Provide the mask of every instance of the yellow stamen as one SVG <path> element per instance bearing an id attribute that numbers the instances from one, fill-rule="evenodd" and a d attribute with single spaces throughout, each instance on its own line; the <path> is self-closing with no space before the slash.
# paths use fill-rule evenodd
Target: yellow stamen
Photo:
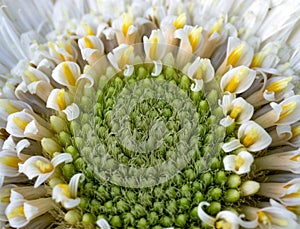
<path id="1" fill-rule="evenodd" d="M 286 117 L 292 113 L 295 109 L 297 104 L 295 101 L 294 101 L 287 103 L 288 104 L 282 106 L 282 110 L 280 114 L 279 120 L 280 120 Z"/>
<path id="2" fill-rule="evenodd" d="M 126 36 L 128 32 L 129 27 L 133 24 L 133 15 L 130 13 L 126 14 L 128 13 L 123 13 L 122 18 L 123 19 L 122 30 L 123 35 Z"/>
<path id="3" fill-rule="evenodd" d="M 180 29 L 185 25 L 186 21 L 187 17 L 186 19 L 186 15 L 185 13 L 181 13 L 176 19 L 173 24 L 174 25 L 176 29 Z"/>
<path id="4" fill-rule="evenodd" d="M 153 38 L 152 38 L 150 46 L 149 55 L 149 56 L 151 59 L 155 59 L 155 55 L 157 48 L 158 39 L 159 38 L 155 37 Z"/>
<path id="5" fill-rule="evenodd" d="M 299 216 L 300 214 L 300 205 L 296 206 L 287 206 L 286 208 L 290 211 L 294 212 L 295 214 Z"/>
<path id="6" fill-rule="evenodd" d="M 244 158 L 238 155 L 236 156 L 235 157 L 235 170 L 237 171 L 243 166 L 245 162 Z"/>
<path id="7" fill-rule="evenodd" d="M 270 216 L 265 213 L 260 211 L 259 213 L 258 211 L 258 221 L 264 225 L 268 225 L 271 226 L 271 223 Z"/>
<path id="8" fill-rule="evenodd" d="M 24 207 L 22 204 L 22 206 L 14 208 L 8 215 L 7 218 L 10 219 L 18 217 L 23 217 L 25 216 L 24 211 Z"/>
<path id="9" fill-rule="evenodd" d="M 232 119 L 236 119 L 238 117 L 242 110 L 242 107 L 241 106 L 238 106 L 234 107 L 231 111 L 229 115 Z"/>
<path id="10" fill-rule="evenodd" d="M 59 54 L 55 48 L 54 44 L 52 42 L 48 42 L 48 46 L 53 52 L 57 54 L 60 59 L 65 61 L 69 58 L 67 58 L 63 55 L 60 53 Z"/>
<path id="11" fill-rule="evenodd" d="M 282 197 L 285 198 L 300 198 L 300 189 L 298 189 L 297 192 L 292 193 L 288 194 L 286 194 Z"/>
<path id="12" fill-rule="evenodd" d="M 256 141 L 258 136 L 258 132 L 256 128 L 254 127 L 250 130 L 249 134 L 248 132 L 244 138 L 243 137 L 242 143 L 245 147 L 249 147 L 251 145 Z"/>
<path id="13" fill-rule="evenodd" d="M 270 47 L 269 49 L 267 49 L 261 52 L 256 53 L 254 56 L 250 65 L 250 68 L 261 67 L 262 64 L 265 58 L 270 51 Z"/>
<path id="14" fill-rule="evenodd" d="M 228 66 L 230 65 L 234 67 L 235 67 L 242 54 L 245 47 L 245 44 L 243 43 L 239 45 L 230 53 L 230 54 L 227 59 L 226 65 Z"/>
<path id="15" fill-rule="evenodd" d="M 42 173 L 48 173 L 52 171 L 53 171 L 54 167 L 51 163 L 40 161 L 42 160 L 37 160 L 35 164 L 39 169 Z"/>
<path id="16" fill-rule="evenodd" d="M 81 25 L 85 31 L 86 34 L 89 35 L 95 35 L 95 34 L 92 28 L 89 24 L 85 23 L 82 21 L 81 20 Z"/>
<path id="17" fill-rule="evenodd" d="M 231 223 L 224 220 L 220 220 L 215 223 L 215 228 L 218 229 L 230 229 L 232 228 L 232 224 Z"/>
<path id="18" fill-rule="evenodd" d="M 18 166 L 19 168 L 18 163 L 22 162 L 22 160 L 16 157 L 10 156 L 1 156 L 0 159 L 0 163 L 6 166 L 14 168 L 18 168 Z"/>
<path id="19" fill-rule="evenodd" d="M 226 87 L 225 90 L 226 91 L 233 93 L 236 89 L 241 81 L 243 77 L 247 72 L 247 69 L 246 68 L 242 68 L 236 75 L 234 75 Z"/>
<path id="20" fill-rule="evenodd" d="M 71 86 L 75 86 L 76 81 L 72 72 L 68 64 L 67 63 L 63 63 L 62 65 L 62 69 L 64 74 L 65 75 L 67 80 Z"/>
<path id="21" fill-rule="evenodd" d="M 188 38 L 191 46 L 192 48 L 192 52 L 194 53 L 196 49 L 198 44 L 200 41 L 201 36 L 200 36 L 202 31 L 202 27 L 197 27 L 199 28 L 193 28 L 191 32 L 188 34 Z"/>
<path id="22" fill-rule="evenodd" d="M 287 87 L 289 82 L 292 80 L 292 76 L 288 77 L 287 77 L 272 83 L 265 88 L 267 91 L 271 91 L 277 93 L 275 92 L 279 92 L 281 91 Z"/>
<path id="23" fill-rule="evenodd" d="M 13 121 L 18 127 L 24 131 L 29 122 L 26 121 L 18 117 L 14 117 L 13 120 Z"/>
<path id="24" fill-rule="evenodd" d="M 2 195 L 4 196 L 0 195 L 0 202 L 3 203 L 10 203 L 10 196 L 6 196 Z"/>
<path id="25" fill-rule="evenodd" d="M 300 158 L 300 155 L 297 155 L 291 158 L 291 160 L 294 160 L 292 161 L 298 162 Z"/>
<path id="26" fill-rule="evenodd" d="M 39 78 L 32 72 L 28 70 L 25 70 L 24 75 L 25 73 L 25 75 L 28 79 L 30 82 L 35 82 L 39 80 Z"/>
<path id="27" fill-rule="evenodd" d="M 299 126 L 292 128 L 292 136 L 293 138 L 299 136 L 300 134 L 300 124 Z"/>
<path id="28" fill-rule="evenodd" d="M 124 68 L 127 63 L 128 65 L 130 58 L 130 57 L 134 49 L 132 46 L 129 46 L 122 54 L 120 60 L 120 64 L 118 65 L 122 68 Z"/>
<path id="29" fill-rule="evenodd" d="M 58 184 L 58 187 L 62 189 L 63 189 L 63 193 L 66 197 L 71 198 L 72 198 L 71 193 L 71 192 L 68 185 L 66 184 Z"/>
<path id="30" fill-rule="evenodd" d="M 65 91 L 66 90 L 63 89 L 59 90 L 59 91 L 57 95 L 56 101 L 60 110 L 64 110 L 66 108 L 65 97 Z"/>
<path id="31" fill-rule="evenodd" d="M 8 101 L 6 102 L 0 100 L 0 106 L 1 106 L 5 109 L 6 113 L 11 114 L 19 111 L 12 103 Z"/>
<path id="32" fill-rule="evenodd" d="M 94 49 L 92 48 L 94 48 L 92 43 L 88 37 L 86 36 L 82 39 L 84 39 L 84 41 L 86 48 Z"/>
<path id="33" fill-rule="evenodd" d="M 209 34 L 209 38 L 212 34 L 216 33 L 219 33 L 220 35 L 220 31 L 221 31 L 224 19 L 223 17 L 219 19 L 212 27 Z"/>

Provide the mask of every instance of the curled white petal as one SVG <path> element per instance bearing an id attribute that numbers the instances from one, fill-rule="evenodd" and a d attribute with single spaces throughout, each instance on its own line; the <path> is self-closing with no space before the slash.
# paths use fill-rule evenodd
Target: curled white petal
<path id="1" fill-rule="evenodd" d="M 63 110 L 62 111 L 66 114 L 68 122 L 69 121 L 71 121 L 79 117 L 80 113 L 80 110 L 77 104 L 76 103 L 72 103 L 72 104 L 68 106 Z"/>
<path id="2" fill-rule="evenodd" d="M 96 224 L 102 229 L 110 229 L 111 228 L 107 221 L 105 219 L 101 218 L 102 219 L 97 220 Z"/>

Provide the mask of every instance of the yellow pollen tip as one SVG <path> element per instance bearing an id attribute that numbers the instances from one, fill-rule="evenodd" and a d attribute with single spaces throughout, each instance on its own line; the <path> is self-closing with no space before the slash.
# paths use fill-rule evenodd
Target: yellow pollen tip
<path id="1" fill-rule="evenodd" d="M 42 173 L 48 173 L 52 171 L 53 171 L 54 167 L 52 164 L 46 162 L 40 161 L 42 160 L 37 160 L 35 164 L 39 169 Z"/>
<path id="2" fill-rule="evenodd" d="M 157 51 L 157 47 L 158 39 L 157 37 L 153 37 L 151 40 L 150 46 L 149 55 L 151 59 L 154 59 L 156 51 Z"/>
<path id="3" fill-rule="evenodd" d="M 300 190 L 299 188 L 296 192 L 287 194 L 284 195 L 283 198 L 300 198 Z"/>
<path id="4" fill-rule="evenodd" d="M 300 155 L 297 155 L 293 157 L 289 160 L 291 160 L 297 162 L 299 161 L 300 157 Z"/>
<path id="5" fill-rule="evenodd" d="M 300 205 L 296 206 L 287 206 L 286 209 L 293 212 L 297 215 L 299 216 L 300 214 Z"/>
<path id="6" fill-rule="evenodd" d="M 215 228 L 218 229 L 230 229 L 232 228 L 232 224 L 231 223 L 224 220 L 220 220 L 215 223 Z"/>
<path id="7" fill-rule="evenodd" d="M 18 164 L 18 162 L 19 164 L 22 160 L 16 157 L 8 156 L 1 156 L 0 159 L 0 163 L 6 166 L 14 168 L 18 168 L 19 167 Z"/>
<path id="8" fill-rule="evenodd" d="M 245 47 L 245 44 L 243 43 L 239 45 L 230 53 L 230 54 L 227 59 L 226 65 L 228 66 L 230 65 L 234 67 L 235 67 L 242 54 Z"/>
<path id="9" fill-rule="evenodd" d="M 24 206 L 20 206 L 20 207 L 15 208 L 8 214 L 7 218 L 10 219 L 18 217 L 23 217 L 25 216 L 24 211 Z"/>
<path id="10" fill-rule="evenodd" d="M 293 102 L 290 102 L 282 106 L 282 111 L 281 111 L 279 120 L 280 120 L 290 115 L 296 108 L 297 103 L 295 101 L 291 101 Z"/>
<path id="11" fill-rule="evenodd" d="M 294 128 L 292 128 L 292 136 L 293 138 L 299 136 L 300 134 L 300 125 Z"/>
<path id="12" fill-rule="evenodd" d="M 24 73 L 27 78 L 30 82 L 35 82 L 39 80 L 39 78 L 32 72 L 28 70 L 24 70 L 26 71 Z"/>
<path id="13" fill-rule="evenodd" d="M 231 111 L 229 115 L 232 119 L 236 119 L 238 117 L 242 110 L 242 107 L 241 106 L 238 106 L 234 107 Z"/>
<path id="14" fill-rule="evenodd" d="M 82 20 L 81 25 L 85 31 L 86 34 L 89 35 L 95 35 L 95 34 L 92 28 L 89 24 L 85 23 L 84 23 Z"/>
<path id="15" fill-rule="evenodd" d="M 84 39 L 84 41 L 86 48 L 88 48 L 93 49 L 94 47 L 90 39 L 86 36 L 82 39 Z"/>
<path id="16" fill-rule="evenodd" d="M 244 158 L 240 157 L 242 156 L 237 155 L 236 157 L 235 155 L 235 169 L 237 172 L 240 168 L 241 167 L 243 166 L 245 162 Z"/>
<path id="17" fill-rule="evenodd" d="M 258 214 L 258 221 L 264 225 L 271 225 L 270 216 L 269 217 L 266 213 L 259 211 L 261 212 L 256 213 Z"/>
<path id="18" fill-rule="evenodd" d="M 187 17 L 186 19 L 186 15 L 185 13 L 181 13 L 176 19 L 173 24 L 174 25 L 176 29 L 180 29 L 181 28 L 185 25 L 186 21 Z"/>
<path id="19" fill-rule="evenodd" d="M 266 52 L 258 52 L 260 53 L 256 53 L 254 56 L 250 65 L 250 68 L 260 67 L 262 64 L 262 63 L 266 56 Z"/>
<path id="20" fill-rule="evenodd" d="M 192 48 L 192 52 L 195 52 L 196 49 L 201 37 L 202 27 L 197 27 L 199 28 L 193 28 L 191 32 L 188 34 L 188 38 L 191 46 Z"/>
<path id="21" fill-rule="evenodd" d="M 246 74 L 247 70 L 246 68 L 242 68 L 236 75 L 234 75 L 226 87 L 225 90 L 226 91 L 233 93 L 236 89 L 241 81 L 243 76 Z"/>
<path id="22" fill-rule="evenodd" d="M 6 113 L 11 114 L 19 111 L 12 103 L 8 101 L 9 102 L 0 101 L 0 106 L 1 106 L 5 109 Z"/>
<path id="23" fill-rule="evenodd" d="M 58 184 L 58 187 L 61 189 L 63 189 L 63 193 L 66 197 L 71 198 L 72 198 L 71 193 L 71 192 L 68 185 L 66 184 Z"/>
<path id="24" fill-rule="evenodd" d="M 249 134 L 248 132 L 247 134 L 242 141 L 242 143 L 245 147 L 249 147 L 251 145 L 256 141 L 258 136 L 258 132 L 256 128 L 254 127 L 250 130 Z"/>
<path id="25" fill-rule="evenodd" d="M 129 13 L 127 14 L 128 13 L 123 13 L 122 18 L 123 19 L 122 30 L 123 35 L 126 36 L 128 32 L 129 27 L 133 24 L 133 15 Z"/>
<path id="26" fill-rule="evenodd" d="M 66 90 L 63 89 L 59 90 L 59 91 L 57 95 L 56 101 L 60 110 L 64 110 L 66 108 L 65 97 L 65 91 Z"/>
<path id="27" fill-rule="evenodd" d="M 221 31 L 224 19 L 223 17 L 219 19 L 212 27 L 209 34 L 209 38 L 212 34 L 216 33 L 219 33 L 220 35 L 220 31 Z"/>
<path id="28" fill-rule="evenodd" d="M 75 86 L 76 81 L 72 72 L 68 64 L 67 63 L 63 63 L 62 66 L 63 73 L 66 77 L 67 80 L 71 86 Z"/>
<path id="29" fill-rule="evenodd" d="M 120 64 L 119 64 L 121 68 L 124 68 L 127 63 L 128 65 L 130 58 L 130 57 L 134 49 L 132 46 L 129 46 L 122 54 L 120 60 Z"/>
<path id="30" fill-rule="evenodd" d="M 13 121 L 18 127 L 24 131 L 29 122 L 26 121 L 18 117 L 14 117 L 13 120 Z"/>
<path id="31" fill-rule="evenodd" d="M 290 77 L 284 78 L 275 82 L 272 83 L 265 88 L 267 91 L 271 91 L 277 93 L 275 92 L 279 92 L 281 91 L 287 87 L 289 82 L 293 79 L 292 78 L 290 75 Z"/>

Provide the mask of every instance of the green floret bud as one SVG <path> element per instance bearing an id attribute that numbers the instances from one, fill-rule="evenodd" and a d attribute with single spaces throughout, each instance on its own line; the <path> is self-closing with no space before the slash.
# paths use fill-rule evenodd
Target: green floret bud
<path id="1" fill-rule="evenodd" d="M 123 220 L 125 225 L 135 225 L 135 219 L 132 213 L 124 213 L 122 216 Z"/>
<path id="2" fill-rule="evenodd" d="M 110 221 L 110 225 L 114 227 L 122 227 L 122 221 L 120 217 L 121 216 L 116 215 L 114 217 L 113 215 Z"/>
<path id="3" fill-rule="evenodd" d="M 71 164 L 64 164 L 62 168 L 62 171 L 63 175 L 69 179 L 75 174 L 76 174 L 76 170 L 73 164 L 69 163 Z"/>
<path id="4" fill-rule="evenodd" d="M 176 213 L 178 209 L 177 208 L 177 201 L 175 200 L 169 200 L 171 201 L 167 202 L 166 210 L 171 214 L 175 214 Z"/>
<path id="5" fill-rule="evenodd" d="M 159 220 L 159 217 L 157 213 L 155 212 L 150 212 L 150 214 L 148 214 L 148 218 L 147 218 L 151 226 L 152 225 L 157 224 Z"/>
<path id="6" fill-rule="evenodd" d="M 65 214 L 64 219 L 67 223 L 68 223 L 72 225 L 74 225 L 80 222 L 82 217 L 79 211 L 77 210 L 70 210 Z"/>
<path id="7" fill-rule="evenodd" d="M 80 157 L 76 159 L 74 163 L 76 169 L 80 171 L 84 170 L 86 166 L 86 164 L 84 160 Z"/>
<path id="8" fill-rule="evenodd" d="M 80 203 L 78 207 L 83 211 L 85 211 L 85 210 L 87 207 L 89 203 L 89 199 L 86 197 L 80 197 Z"/>
<path id="9" fill-rule="evenodd" d="M 148 225 L 148 223 L 146 219 L 144 218 L 142 218 L 138 221 L 137 226 L 139 228 L 143 228 L 143 229 L 147 227 Z"/>
<path id="10" fill-rule="evenodd" d="M 198 207 L 194 207 L 191 212 L 190 215 L 191 219 L 196 220 L 200 219 L 199 218 L 198 213 Z"/>
<path id="11" fill-rule="evenodd" d="M 206 186 L 210 185 L 213 181 L 213 175 L 212 177 L 211 173 L 207 172 L 205 173 L 201 176 L 201 180 L 202 180 L 205 186 Z"/>
<path id="12" fill-rule="evenodd" d="M 136 215 L 138 218 L 146 215 L 146 211 L 144 207 L 143 206 L 139 204 L 135 204 L 133 211 L 134 215 Z"/>
<path id="13" fill-rule="evenodd" d="M 216 188 L 211 189 L 209 193 L 209 195 L 213 198 L 211 199 L 218 200 L 221 198 L 222 194 L 222 190 L 220 188 L 216 187 Z"/>
<path id="14" fill-rule="evenodd" d="M 153 204 L 153 208 L 157 213 L 161 214 L 163 211 L 163 210 L 165 207 L 163 202 L 154 202 Z"/>
<path id="15" fill-rule="evenodd" d="M 65 151 L 71 155 L 73 159 L 74 160 L 75 160 L 79 157 L 79 153 L 78 150 L 73 146 L 71 145 L 67 147 Z"/>
<path id="16" fill-rule="evenodd" d="M 239 175 L 235 174 L 231 174 L 228 178 L 227 182 L 227 186 L 230 188 L 236 188 L 241 185 L 241 179 Z"/>
<path id="17" fill-rule="evenodd" d="M 215 157 L 211 159 L 210 163 L 210 167 L 212 170 L 216 170 L 220 168 L 221 168 L 222 165 L 219 159 Z"/>
<path id="18" fill-rule="evenodd" d="M 148 71 L 142 66 L 140 66 L 137 71 L 137 75 L 139 79 L 142 79 L 147 77 L 148 75 Z"/>
<path id="19" fill-rule="evenodd" d="M 160 220 L 160 224 L 165 227 L 171 227 L 173 223 L 173 221 L 170 217 L 166 216 L 163 216 Z"/>
<path id="20" fill-rule="evenodd" d="M 218 103 L 217 102 L 219 98 L 219 96 L 216 90 L 211 90 L 207 96 L 207 98 L 206 96 L 207 100 L 209 103 L 209 104 L 213 105 Z"/>
<path id="21" fill-rule="evenodd" d="M 223 171 L 218 171 L 215 176 L 215 182 L 216 184 L 220 184 L 222 185 L 226 183 L 227 179 L 226 173 Z"/>
<path id="22" fill-rule="evenodd" d="M 96 221 L 96 217 L 90 213 L 85 213 L 82 217 L 82 224 L 84 227 L 85 228 L 94 228 L 95 223 Z"/>
<path id="23" fill-rule="evenodd" d="M 190 197 L 191 195 L 191 189 L 189 185 L 184 185 L 181 187 L 181 191 L 179 192 L 181 192 L 181 196 L 186 197 Z"/>
<path id="24" fill-rule="evenodd" d="M 117 210 L 120 212 L 124 212 L 129 210 L 129 206 L 128 205 L 124 200 L 119 200 L 121 201 L 118 201 L 116 205 L 117 205 Z"/>
<path id="25" fill-rule="evenodd" d="M 186 210 L 190 207 L 190 203 L 189 199 L 185 198 L 181 198 L 180 200 L 179 198 L 178 204 L 180 209 L 185 210 Z"/>
<path id="26" fill-rule="evenodd" d="M 66 121 L 63 119 L 59 117 L 55 116 L 51 116 L 50 119 L 50 123 L 53 130 L 57 133 L 59 133 L 63 131 L 67 132 L 68 131 L 68 127 Z"/>
<path id="27" fill-rule="evenodd" d="M 207 212 L 211 215 L 215 215 L 221 211 L 221 204 L 218 202 L 211 202 L 209 207 L 207 208 Z"/>
<path id="28" fill-rule="evenodd" d="M 194 196 L 193 203 L 198 204 L 202 201 L 204 200 L 204 198 L 203 194 L 199 191 L 197 191 Z"/>
<path id="29" fill-rule="evenodd" d="M 209 110 L 209 105 L 207 101 L 205 100 L 201 100 L 199 104 L 199 112 L 204 113 L 208 112 Z"/>
<path id="30" fill-rule="evenodd" d="M 237 202 L 240 198 L 240 192 L 238 190 L 234 189 L 228 189 L 225 193 L 224 195 L 224 199 L 225 201 L 230 203 Z"/>
<path id="31" fill-rule="evenodd" d="M 65 147 L 71 145 L 72 143 L 71 137 L 70 134 L 64 131 L 62 131 L 61 133 L 60 131 L 58 138 L 61 145 Z"/>
<path id="32" fill-rule="evenodd" d="M 186 225 L 186 222 L 188 218 L 187 215 L 183 214 L 179 214 L 176 218 L 175 223 L 176 225 L 182 227 Z"/>

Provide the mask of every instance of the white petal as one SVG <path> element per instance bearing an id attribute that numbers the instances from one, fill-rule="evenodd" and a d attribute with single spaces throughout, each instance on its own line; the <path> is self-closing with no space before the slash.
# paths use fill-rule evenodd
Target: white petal
<path id="1" fill-rule="evenodd" d="M 83 174 L 75 174 L 75 176 L 74 174 L 70 180 L 69 185 L 70 192 L 72 197 L 77 197 L 77 193 L 78 185 L 80 179 L 82 180 L 86 179 L 85 178 Z"/>
<path id="2" fill-rule="evenodd" d="M 161 60 L 157 60 L 159 61 L 153 61 L 154 65 L 154 71 L 150 74 L 153 76 L 157 76 L 161 73 L 163 65 L 162 67 L 162 63 Z"/>
<path id="3" fill-rule="evenodd" d="M 80 110 L 78 106 L 76 105 L 78 104 L 73 103 L 72 104 L 66 107 L 67 108 L 62 111 L 66 114 L 67 118 L 67 120 L 70 121 L 74 120 L 79 117 L 80 113 Z"/>
<path id="4" fill-rule="evenodd" d="M 105 219 L 101 218 L 102 219 L 97 220 L 96 224 L 102 229 L 110 229 L 111 228 L 107 221 Z"/>
<path id="5" fill-rule="evenodd" d="M 88 84 L 85 84 L 85 88 L 92 88 L 94 84 L 94 79 L 91 75 L 87 74 L 83 74 L 77 79 L 76 84 L 79 84 L 79 81 L 86 80 L 88 81 Z"/>
<path id="6" fill-rule="evenodd" d="M 56 66 L 57 67 L 53 70 L 52 77 L 54 80 L 62 85 L 69 87 L 75 86 L 75 84 L 76 80 L 80 77 L 81 71 L 79 66 L 75 62 L 71 62 L 67 61 L 68 62 L 63 62 Z"/>
<path id="7" fill-rule="evenodd" d="M 222 149 L 226 152 L 230 152 L 242 146 L 243 146 L 238 139 L 235 139 L 230 141 L 226 143 L 225 142 L 222 146 Z"/>
<path id="8" fill-rule="evenodd" d="M 216 219 L 208 215 L 202 208 L 204 206 L 209 206 L 211 205 L 207 202 L 204 201 L 202 202 L 198 205 L 198 216 L 200 219 L 202 221 L 212 227 L 213 227 L 216 220 Z"/>

